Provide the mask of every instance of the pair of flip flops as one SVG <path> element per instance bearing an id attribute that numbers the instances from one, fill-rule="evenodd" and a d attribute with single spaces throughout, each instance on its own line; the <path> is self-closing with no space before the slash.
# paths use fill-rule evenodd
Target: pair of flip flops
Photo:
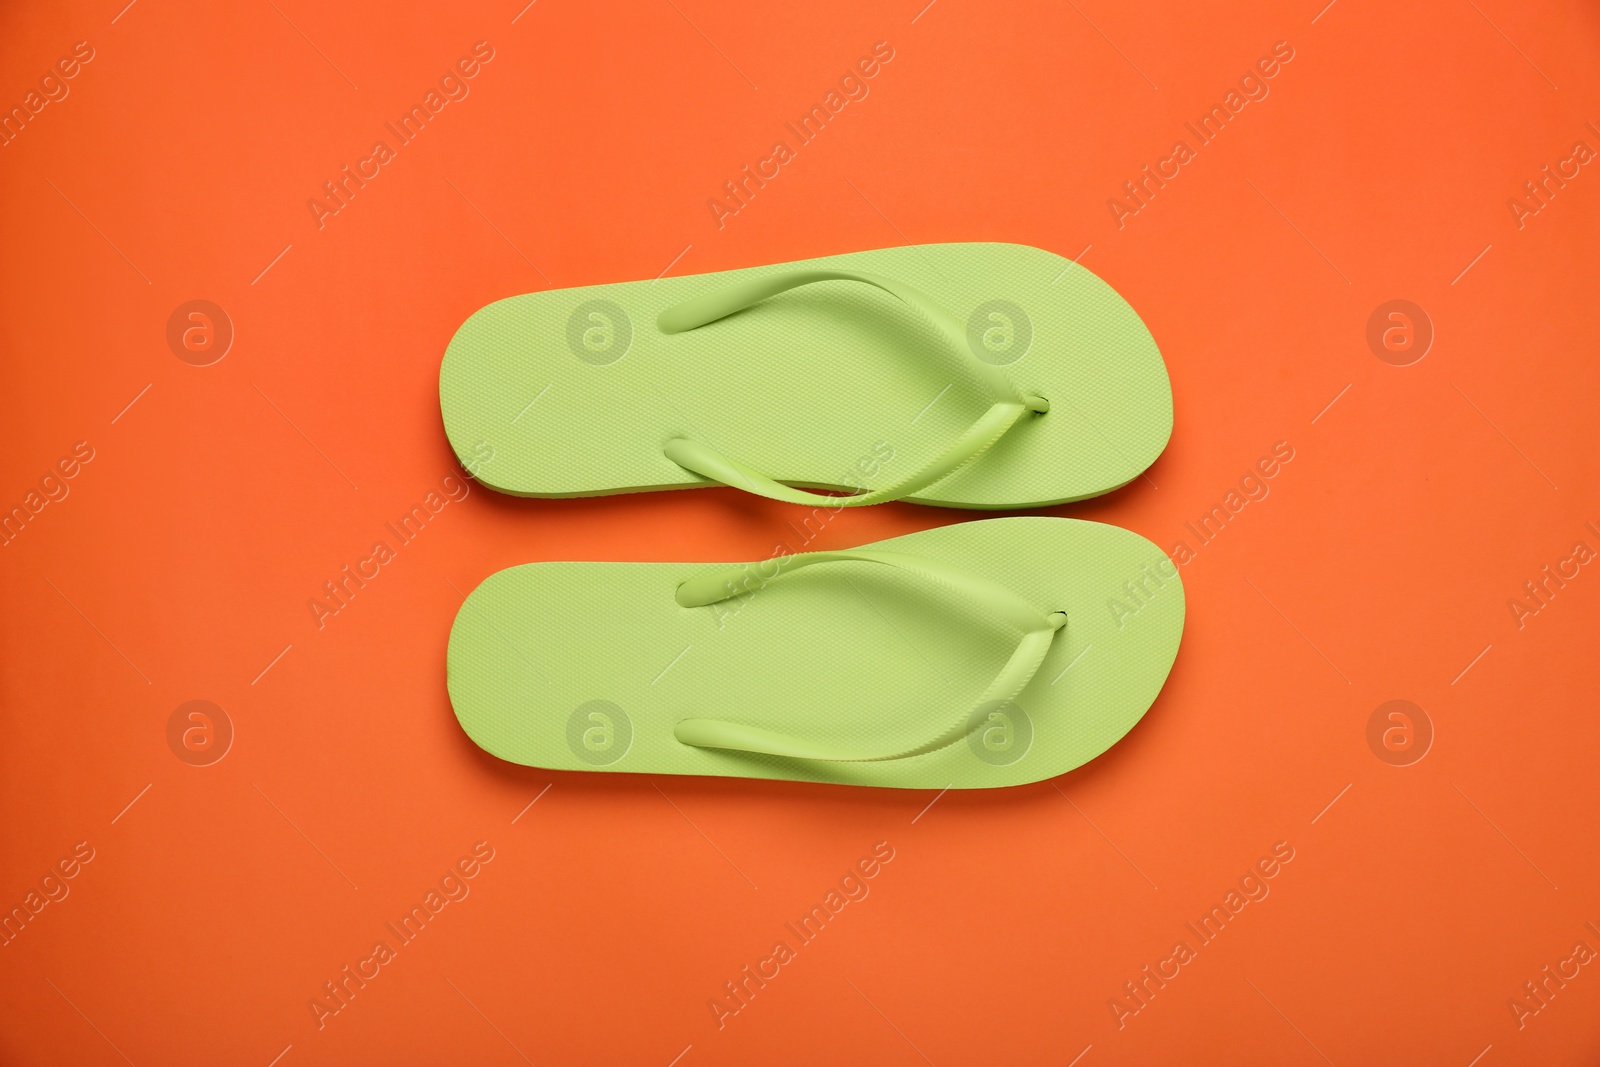
<path id="1" fill-rule="evenodd" d="M 932 789 L 1011 786 L 1061 774 L 1099 755 L 1127 733 L 1154 701 L 1175 659 L 1186 607 L 1176 568 L 1152 542 L 1115 526 L 1062 518 L 1010 516 L 932 529 L 848 550 L 803 552 L 738 563 L 539 563 L 510 568 L 485 579 L 462 604 L 448 642 L 448 690 L 460 724 L 478 745 L 502 759 L 543 768 L 732 776 Z M 1129 304 L 1089 270 L 1036 248 L 1005 244 L 948 244 L 885 249 L 723 273 L 543 292 L 501 300 L 475 313 L 452 338 L 439 374 L 443 424 L 460 461 L 482 485 L 528 497 L 574 497 L 724 485 L 826 512 L 894 500 L 991 511 L 1039 508 L 1104 494 L 1135 479 L 1165 447 L 1173 423 L 1170 384 L 1156 343 Z"/>

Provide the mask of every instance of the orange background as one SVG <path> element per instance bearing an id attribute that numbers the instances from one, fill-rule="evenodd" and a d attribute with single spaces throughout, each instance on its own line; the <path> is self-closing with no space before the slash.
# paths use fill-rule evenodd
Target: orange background
<path id="1" fill-rule="evenodd" d="M 11 1063 L 899 1063 L 1574 1064 L 1600 1061 L 1600 967 L 1590 963 L 1520 1025 L 1507 1000 L 1600 933 L 1594 648 L 1600 577 L 1591 563 L 1521 626 L 1507 603 L 1582 540 L 1600 550 L 1594 317 L 1600 177 L 1590 163 L 1521 227 L 1506 202 L 1581 140 L 1600 150 L 1600 16 L 1580 3 L 1113 4 L 734 3 L 322 5 L 293 0 L 224 5 L 113 0 L 0 15 L 0 101 L 16 105 L 79 40 L 95 55 L 0 153 L 3 507 L 19 506 L 79 440 L 95 455 L 0 553 L 4 614 L 0 734 L 0 906 L 18 907 L 79 841 L 95 855 L 0 953 L 0 1061 Z M 446 635 L 463 592 L 497 569 L 538 559 L 760 559 L 797 510 L 720 491 L 540 503 L 474 489 L 319 630 L 306 603 L 455 467 L 438 418 L 436 367 L 455 326 L 490 300 L 536 289 L 710 271 L 906 242 L 1012 240 L 1079 257 L 1141 311 L 1171 367 L 1178 423 L 1166 455 L 1124 491 L 1055 512 L 1118 523 L 1171 548 L 1279 440 L 1296 456 L 1183 570 L 1191 615 L 1172 679 L 1146 719 L 1108 755 L 1056 781 L 979 795 L 541 772 L 488 758 L 456 727 L 443 684 Z M 720 230 L 705 203 L 882 39 L 896 52 L 857 101 Z M 320 230 L 306 204 L 480 40 L 494 50 L 469 87 Z M 709 1003 L 879 841 L 895 854 L 854 902 L 720 1030 Z M 1106 204 L 1281 40 L 1295 55 L 1223 132 L 1119 229 Z M 494 850 L 469 887 L 322 1027 L 309 1003 L 480 840 Z M 1269 887 L 1121 1026 L 1111 1005 L 1279 841 L 1295 850 Z M 193 298 L 219 304 L 237 334 L 224 359 L 195 367 L 168 349 L 167 318 Z M 1421 361 L 1394 367 L 1367 346 L 1367 318 L 1392 298 L 1419 304 L 1437 334 Z M 1392 766 L 1367 744 L 1368 717 L 1392 698 L 1420 705 L 1436 736 L 1420 763 Z M 853 545 L 975 515 L 895 504 L 840 515 L 817 547 Z M 173 710 L 197 698 L 221 706 L 235 734 L 219 763 L 191 766 L 167 742 Z"/>

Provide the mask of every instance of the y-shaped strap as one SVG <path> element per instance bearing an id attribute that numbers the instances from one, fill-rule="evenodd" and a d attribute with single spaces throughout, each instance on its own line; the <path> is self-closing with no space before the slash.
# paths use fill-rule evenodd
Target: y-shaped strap
<path id="1" fill-rule="evenodd" d="M 858 550 L 817 552 L 784 557 L 776 561 L 777 574 L 764 578 L 754 564 L 699 576 L 679 585 L 675 601 L 682 607 L 706 606 L 762 587 L 768 581 L 811 565 L 845 561 L 861 561 L 896 567 L 945 586 L 973 606 L 980 607 L 1023 630 L 1023 637 L 1007 663 L 971 707 L 975 709 L 993 702 L 1013 699 L 1027 686 L 1046 657 L 1055 634 L 1068 621 L 1064 611 L 1044 614 L 1015 592 L 969 572 L 938 561 L 897 552 Z M 899 759 L 931 752 L 958 740 L 968 731 L 968 712 L 926 741 L 885 752 L 866 752 L 847 746 L 723 720 L 696 718 L 678 722 L 673 734 L 680 743 L 698 747 L 729 749 L 811 760 L 865 762 Z"/>
<path id="2" fill-rule="evenodd" d="M 974 357 L 967 347 L 961 327 L 950 313 L 913 287 L 886 277 L 860 272 L 829 269 L 797 270 L 746 280 L 668 308 L 658 316 L 657 325 L 664 333 L 673 334 L 699 328 L 785 291 L 821 281 L 842 280 L 866 283 L 888 292 L 929 319 L 945 340 L 947 351 L 987 388 L 994 400 L 989 410 L 939 455 L 894 485 L 850 496 L 828 496 L 794 488 L 725 455 L 705 443 L 682 437 L 667 441 L 663 453 L 675 463 L 703 477 L 773 499 L 817 506 L 862 506 L 903 498 L 944 478 L 985 452 L 1028 411 L 1043 413 L 1050 409 L 1046 398 L 1021 395 L 1003 371 Z"/>

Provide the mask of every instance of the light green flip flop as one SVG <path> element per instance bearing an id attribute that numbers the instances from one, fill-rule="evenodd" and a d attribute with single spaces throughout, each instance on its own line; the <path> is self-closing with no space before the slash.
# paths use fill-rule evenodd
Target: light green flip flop
<path id="1" fill-rule="evenodd" d="M 440 372 L 441 411 L 448 436 L 464 467 L 490 488 L 524 496 L 575 497 L 725 484 L 793 503 L 840 506 L 840 497 L 807 492 L 806 488 L 852 493 L 844 507 L 898 500 L 988 510 L 1041 507 L 1099 495 L 1128 483 L 1156 459 L 1171 435 L 1172 399 L 1166 368 L 1150 333 L 1128 303 L 1093 273 L 1055 254 L 1013 244 L 957 243 L 883 249 L 713 274 L 549 291 L 503 299 L 476 312 L 451 339 Z"/>
<path id="2" fill-rule="evenodd" d="M 897 537 L 858 549 L 783 556 L 753 564 L 539 562 L 494 573 L 465 600 L 453 625 L 448 650 L 448 691 L 462 728 L 480 747 L 503 760 L 550 769 L 731 776 L 913 788 L 1013 786 L 1062 774 L 1104 752 L 1131 729 L 1154 701 L 1175 659 L 1185 616 L 1185 595 L 1175 566 L 1152 542 L 1119 527 L 1065 518 L 1015 517 L 958 524 Z"/>

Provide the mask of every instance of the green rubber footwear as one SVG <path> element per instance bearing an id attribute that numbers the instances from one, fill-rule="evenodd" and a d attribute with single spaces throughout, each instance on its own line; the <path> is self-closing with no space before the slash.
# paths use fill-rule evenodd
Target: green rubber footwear
<path id="1" fill-rule="evenodd" d="M 752 564 L 549 562 L 513 567 L 488 577 L 463 603 L 449 638 L 447 686 L 463 730 L 482 748 L 503 760 L 550 769 L 747 777 L 910 788 L 980 788 L 1023 784 L 1062 774 L 1104 752 L 1131 729 L 1153 702 L 1174 663 L 1185 616 L 1185 595 L 1175 566 L 1154 544 L 1119 527 L 1065 518 L 1013 517 L 958 524 L 897 537 L 857 549 L 782 556 Z"/>
<path id="2" fill-rule="evenodd" d="M 836 506 L 838 498 L 805 491 L 851 492 L 845 507 L 902 499 L 951 507 L 1001 509 L 1042 507 L 1099 495 L 1132 481 L 1161 453 L 1172 431 L 1172 397 L 1164 362 L 1147 328 L 1124 299 L 1087 269 L 1040 249 L 1011 244 L 957 243 L 893 248 L 720 273 L 540 292 L 501 300 L 473 314 L 450 341 L 440 370 L 443 424 L 459 459 L 485 486 L 524 496 L 575 497 L 726 484 L 786 502 Z"/>

